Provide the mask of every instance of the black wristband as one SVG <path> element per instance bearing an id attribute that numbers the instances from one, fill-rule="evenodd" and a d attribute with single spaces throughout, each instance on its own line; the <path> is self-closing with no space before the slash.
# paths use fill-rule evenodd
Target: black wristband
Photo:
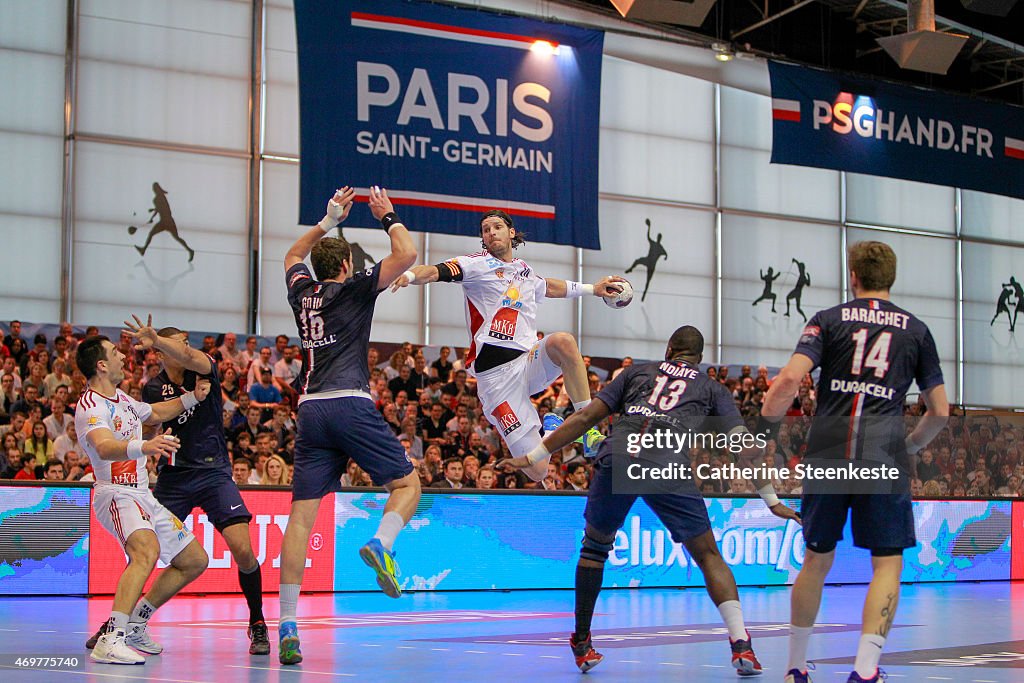
<path id="1" fill-rule="evenodd" d="M 767 440 L 776 440 L 781 425 L 781 421 L 772 421 L 767 419 L 763 416 L 758 416 L 758 420 L 755 429 L 757 433 L 764 433 Z"/>
<path id="2" fill-rule="evenodd" d="M 388 233 L 394 224 L 401 223 L 401 219 L 393 212 L 389 212 L 380 219 L 380 223 L 383 229 Z"/>

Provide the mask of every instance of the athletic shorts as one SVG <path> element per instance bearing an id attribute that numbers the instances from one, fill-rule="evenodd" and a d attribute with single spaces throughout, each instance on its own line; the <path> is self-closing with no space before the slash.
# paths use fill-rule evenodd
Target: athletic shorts
<path id="1" fill-rule="evenodd" d="M 633 494 L 613 494 L 612 489 L 612 473 L 611 458 L 602 458 L 596 461 L 592 480 L 590 484 L 584 515 L 587 524 L 602 534 L 611 536 L 621 528 L 636 499 L 641 496 L 670 533 L 673 541 L 682 544 L 711 530 L 711 525 L 704 499 L 698 495 L 658 494 L 640 496 Z"/>
<path id="2" fill-rule="evenodd" d="M 854 545 L 864 549 L 907 548 L 916 546 L 916 536 L 911 497 L 909 493 L 860 495 L 846 494 L 806 494 L 802 496 L 801 513 L 803 535 L 807 546 L 831 546 L 843 539 L 843 530 L 849 512 Z"/>
<path id="3" fill-rule="evenodd" d="M 477 375 L 477 390 L 482 409 L 507 444 L 512 455 L 518 457 L 526 454 L 542 441 L 540 432 L 542 421 L 529 397 L 544 390 L 562 375 L 562 370 L 548 357 L 545 348 L 548 337 L 539 341 L 527 352 L 508 362 Z M 546 475 L 547 460 L 523 471 L 536 482 Z"/>
<path id="4" fill-rule="evenodd" d="M 179 519 L 185 519 L 196 507 L 200 508 L 219 531 L 238 523 L 248 523 L 252 518 L 232 477 L 228 471 L 221 469 L 165 467 L 160 472 L 154 492 L 155 498 Z"/>
<path id="5" fill-rule="evenodd" d="M 319 499 L 331 492 L 340 490 L 340 478 L 350 457 L 369 474 L 375 485 L 382 486 L 409 475 L 414 467 L 394 433 L 370 398 L 347 396 L 328 399 L 306 400 L 299 404 L 293 480 L 293 500 Z"/>
<path id="6" fill-rule="evenodd" d="M 93 510 L 100 524 L 126 548 L 127 540 L 138 529 L 149 529 L 157 535 L 160 551 L 159 559 L 167 564 L 191 543 L 194 537 L 178 518 L 156 500 L 148 488 L 139 490 L 113 485 L 97 485 L 93 492 Z"/>

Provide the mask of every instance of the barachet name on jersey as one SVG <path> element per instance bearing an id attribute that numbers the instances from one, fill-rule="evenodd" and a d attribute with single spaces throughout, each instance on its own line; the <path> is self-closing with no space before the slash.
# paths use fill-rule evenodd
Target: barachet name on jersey
<path id="1" fill-rule="evenodd" d="M 897 327 L 901 329 L 907 329 L 910 318 L 908 314 L 888 310 L 857 307 L 842 307 L 841 312 L 842 321 L 859 322 Z"/>

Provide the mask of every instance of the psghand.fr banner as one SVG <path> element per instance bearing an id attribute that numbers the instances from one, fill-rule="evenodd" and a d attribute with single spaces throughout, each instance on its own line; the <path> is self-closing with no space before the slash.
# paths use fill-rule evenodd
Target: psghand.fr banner
<path id="1" fill-rule="evenodd" d="M 300 223 L 318 223 L 334 190 L 343 185 L 357 187 L 357 204 L 346 224 L 365 227 L 376 224 L 365 205 L 367 187 L 377 184 L 387 188 L 401 218 L 413 230 L 474 236 L 479 234 L 479 213 L 494 208 L 504 209 L 531 240 L 600 249 L 598 225 L 598 137 L 603 36 L 601 32 L 486 12 L 397 0 L 295 0 L 300 92 L 301 152 Z"/>
<path id="2" fill-rule="evenodd" d="M 769 61 L 772 96 L 773 128 L 772 163 L 801 165 L 911 180 L 1024 198 L 1024 109 L 940 93 L 930 90 Z"/>

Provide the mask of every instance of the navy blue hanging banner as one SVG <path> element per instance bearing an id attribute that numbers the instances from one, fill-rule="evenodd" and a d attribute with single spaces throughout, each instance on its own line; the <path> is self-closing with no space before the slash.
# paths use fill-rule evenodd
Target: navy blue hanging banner
<path id="1" fill-rule="evenodd" d="M 295 0 L 298 55 L 301 135 L 300 222 L 309 225 L 318 222 L 334 189 L 345 184 L 357 187 L 357 203 L 347 224 L 357 226 L 375 225 L 365 202 L 369 185 L 385 186 L 403 220 L 413 230 L 462 235 L 479 235 L 479 213 L 494 208 L 506 210 L 530 240 L 600 249 L 598 222 L 598 145 L 603 32 L 480 11 L 405 0 Z"/>
<path id="2" fill-rule="evenodd" d="M 772 163 L 801 165 L 911 180 L 1024 198 L 1024 109 L 941 93 L 925 89 L 770 61 L 773 122 Z"/>

